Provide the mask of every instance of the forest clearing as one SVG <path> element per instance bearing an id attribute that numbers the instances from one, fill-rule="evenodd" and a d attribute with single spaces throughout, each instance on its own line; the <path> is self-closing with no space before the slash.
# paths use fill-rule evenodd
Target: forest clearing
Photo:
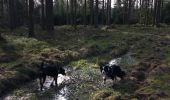
<path id="1" fill-rule="evenodd" d="M 0 100 L 170 100 L 170 25 L 170 2 L 167 0 L 0 0 Z"/>
<path id="2" fill-rule="evenodd" d="M 127 98 L 131 99 L 142 95 L 142 97 L 150 95 L 148 98 L 156 97 L 161 93 L 163 92 L 163 98 L 168 96 L 169 92 L 169 83 L 168 81 L 170 77 L 169 72 L 169 53 L 170 48 L 169 29 L 165 28 L 145 28 L 133 27 L 129 30 L 129 26 L 123 26 L 116 28 L 105 30 L 92 28 L 88 27 L 78 26 L 79 27 L 77 31 L 71 31 L 72 27 L 67 26 L 55 27 L 55 30 L 58 32 L 52 35 L 44 36 L 47 34 L 43 32 L 38 32 L 38 37 L 34 38 L 27 38 L 22 36 L 7 34 L 2 36 L 6 39 L 1 43 L 1 82 L 0 86 L 1 93 L 4 93 L 4 90 L 12 89 L 18 87 L 18 83 L 19 84 L 24 86 L 24 83 L 36 78 L 34 75 L 36 75 L 36 63 L 43 58 L 66 63 L 67 66 L 73 67 L 74 71 L 83 71 L 81 74 L 85 76 L 74 76 L 77 80 L 81 82 L 85 82 L 84 84 L 80 83 L 76 83 L 78 90 L 80 87 L 80 93 L 86 93 L 89 95 L 82 96 L 86 99 L 92 97 L 93 99 L 100 98 L 106 98 L 111 99 L 116 97 Z M 126 70 L 128 74 L 129 79 L 115 83 L 115 87 L 111 88 L 112 86 L 112 82 L 108 85 L 102 86 L 102 80 L 99 71 L 98 62 L 105 61 L 109 61 L 115 58 L 121 57 L 129 53 L 130 58 L 126 57 L 122 64 Z M 16 90 L 16 96 L 26 96 L 27 92 L 34 94 L 30 97 L 35 99 L 37 95 L 41 96 L 45 95 L 45 98 L 52 95 L 43 93 L 37 94 L 38 83 L 37 82 L 35 89 L 33 88 L 34 91 L 27 90 L 28 88 L 25 90 Z M 145 76 L 133 76 L 138 79 L 134 80 L 129 78 L 134 72 L 143 73 Z M 81 95 L 77 93 L 71 95 L 75 100 L 77 96 Z M 22 30 L 22 34 L 25 30 L 20 29 L 15 31 L 17 32 Z M 88 89 L 89 91 L 85 89 L 81 90 L 83 87 Z M 92 74 L 92 77 L 87 75 Z M 53 90 L 47 90 L 48 91 L 55 91 Z M 93 96 L 91 96 L 93 92 Z"/>

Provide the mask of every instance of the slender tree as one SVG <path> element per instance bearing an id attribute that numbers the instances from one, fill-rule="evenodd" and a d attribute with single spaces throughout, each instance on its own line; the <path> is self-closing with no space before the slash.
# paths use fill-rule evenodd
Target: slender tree
<path id="1" fill-rule="evenodd" d="M 12 30 L 16 28 L 16 21 L 15 23 L 16 19 L 16 15 L 15 8 L 15 2 L 17 1 L 13 0 L 9 0 L 8 2 L 9 6 L 8 5 L 9 9 L 9 15 L 10 29 Z"/>
<path id="2" fill-rule="evenodd" d="M 34 35 L 34 14 L 33 16 L 34 10 L 34 0 L 29 0 L 29 37 L 33 37 Z"/>
<path id="3" fill-rule="evenodd" d="M 44 31 L 45 29 L 45 5 L 44 2 L 45 4 L 44 0 L 41 0 L 41 26 Z"/>
<path id="4" fill-rule="evenodd" d="M 95 5 L 96 3 L 95 8 L 95 26 L 97 29 L 98 25 L 98 2 L 99 4 L 98 0 L 96 0 L 96 1 Z"/>
<path id="5" fill-rule="evenodd" d="M 76 24 L 77 26 L 76 21 L 77 17 L 76 19 L 77 15 L 77 0 L 74 0 L 73 4 L 74 6 L 74 12 L 73 16 L 75 16 L 73 18 L 74 28 L 76 31 Z"/>
<path id="6" fill-rule="evenodd" d="M 1 23 L 4 16 L 4 4 L 3 0 L 1 0 L 0 3 L 0 22 L 1 20 L 0 24 L 3 24 Z M 2 40 L 2 38 L 1 34 L 2 34 L 0 30 L 0 40 Z"/>
<path id="7" fill-rule="evenodd" d="M 2 0 L 0 2 L 0 17 L 3 18 L 4 14 L 4 1 Z"/>
<path id="8" fill-rule="evenodd" d="M 53 21 L 54 23 L 53 18 L 53 0 L 45 0 L 46 2 L 46 29 L 49 31 L 53 31 L 54 29 L 54 25 Z"/>
<path id="9" fill-rule="evenodd" d="M 94 0 L 89 0 L 90 13 L 90 24 L 93 25 L 94 21 Z"/>
<path id="10" fill-rule="evenodd" d="M 28 25 L 28 21 L 29 13 L 28 0 L 25 0 L 25 5 L 24 3 L 25 7 L 25 24 Z"/>
<path id="11" fill-rule="evenodd" d="M 105 0 L 102 0 L 102 23 L 104 26 L 105 22 Z"/>
<path id="12" fill-rule="evenodd" d="M 128 19 L 128 24 L 130 24 L 131 18 L 132 5 L 132 0 L 128 0 L 128 13 L 127 18 L 128 16 L 127 21 Z"/>
<path id="13" fill-rule="evenodd" d="M 70 13 L 71 17 L 71 25 L 74 25 L 74 1 L 72 0 L 70 0 L 71 8 L 70 6 L 71 10 L 71 15 Z"/>
<path id="14" fill-rule="evenodd" d="M 66 13 L 67 11 L 66 19 L 67 21 L 66 22 L 68 26 L 69 22 L 69 0 L 67 0 L 66 3 Z"/>
<path id="15" fill-rule="evenodd" d="M 106 21 L 107 25 L 110 25 L 111 21 L 111 0 L 107 0 L 107 11 L 106 15 L 107 13 L 106 17 L 107 15 Z"/>
<path id="16" fill-rule="evenodd" d="M 86 14 L 87 16 L 86 12 L 87 13 L 86 9 L 87 11 L 87 0 L 84 0 L 84 25 L 87 25 Z"/>

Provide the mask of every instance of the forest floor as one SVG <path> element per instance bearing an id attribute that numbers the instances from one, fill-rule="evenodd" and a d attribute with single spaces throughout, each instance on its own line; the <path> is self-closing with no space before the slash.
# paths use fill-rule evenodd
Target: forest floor
<path id="1" fill-rule="evenodd" d="M 0 94 L 4 94 L 4 92 L 18 88 L 25 83 L 30 81 L 36 78 L 37 66 L 42 59 L 51 60 L 57 63 L 63 63 L 81 71 L 84 77 L 77 76 L 83 80 L 77 80 L 79 85 L 74 92 L 73 96 L 78 96 L 76 98 L 85 100 L 87 99 L 98 100 L 101 98 L 109 100 L 118 99 L 123 99 L 130 100 L 128 99 L 141 100 L 151 99 L 158 100 L 163 98 L 169 100 L 170 98 L 170 28 L 164 28 L 125 26 L 117 26 L 108 28 L 106 27 L 101 27 L 97 29 L 89 26 L 88 27 L 78 26 L 75 32 L 72 27 L 68 26 L 62 26 L 58 27 L 55 27 L 55 31 L 52 33 L 41 31 L 37 29 L 35 38 L 26 38 L 26 29 L 22 27 L 12 32 L 7 31 L 3 33 L 4 40 L 0 42 Z M 119 81 L 113 84 L 109 83 L 105 85 L 101 85 L 101 76 L 100 76 L 98 63 L 100 62 L 107 61 L 108 62 L 113 59 L 126 56 L 128 54 L 132 60 L 128 60 L 122 63 L 123 69 L 125 69 L 127 73 L 127 79 Z M 22 93 L 19 92 L 19 96 L 23 95 L 26 91 L 22 91 Z M 78 91 L 84 89 L 84 91 Z M 86 84 L 81 84 L 83 82 Z M 33 98 L 36 99 L 36 96 Z"/>

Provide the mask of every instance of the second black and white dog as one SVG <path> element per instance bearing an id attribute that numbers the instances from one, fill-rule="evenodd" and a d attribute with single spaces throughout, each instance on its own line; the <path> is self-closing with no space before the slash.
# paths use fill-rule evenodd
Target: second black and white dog
<path id="1" fill-rule="evenodd" d="M 125 70 L 124 72 L 120 67 L 120 66 L 113 64 L 105 63 L 101 63 L 99 64 L 101 73 L 102 73 L 104 84 L 106 83 L 106 79 L 110 78 L 111 79 L 114 81 L 115 79 L 116 81 L 118 76 L 121 80 L 124 79 L 125 75 L 126 76 Z"/>

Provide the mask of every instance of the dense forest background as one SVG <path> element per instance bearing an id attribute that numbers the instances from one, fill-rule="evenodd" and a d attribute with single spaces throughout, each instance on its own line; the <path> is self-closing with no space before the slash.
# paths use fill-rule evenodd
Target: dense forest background
<path id="1" fill-rule="evenodd" d="M 169 24 L 170 22 L 170 2 L 167 1 L 169 0 L 1 0 L 0 3 L 0 27 L 5 28 L 9 28 L 12 30 L 16 29 L 16 28 L 24 25 L 29 27 L 29 35 L 32 36 L 34 35 L 34 25 L 39 25 L 41 26 L 43 30 L 53 30 L 53 26 L 56 25 L 73 25 L 76 29 L 76 25 L 94 25 L 96 28 L 99 25 L 123 24 L 127 24 L 129 25 L 131 24 L 150 25 L 160 26 L 160 23 L 164 23 Z"/>

